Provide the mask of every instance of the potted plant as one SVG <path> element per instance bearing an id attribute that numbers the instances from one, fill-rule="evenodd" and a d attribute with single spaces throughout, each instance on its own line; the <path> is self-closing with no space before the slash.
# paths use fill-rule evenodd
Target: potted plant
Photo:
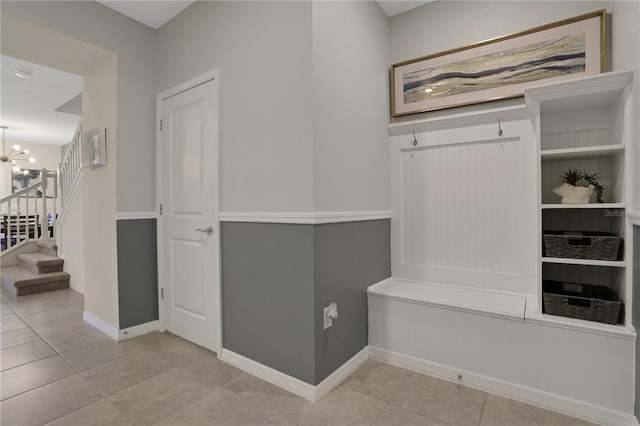
<path id="1" fill-rule="evenodd" d="M 562 197 L 561 203 L 565 204 L 578 203 L 578 204 L 590 202 L 591 195 L 595 193 L 597 203 L 603 203 L 602 196 L 604 188 L 600 181 L 601 178 L 599 173 L 588 173 L 585 169 L 580 172 L 574 169 L 571 169 L 562 175 L 563 184 L 553 190 L 554 192 Z"/>

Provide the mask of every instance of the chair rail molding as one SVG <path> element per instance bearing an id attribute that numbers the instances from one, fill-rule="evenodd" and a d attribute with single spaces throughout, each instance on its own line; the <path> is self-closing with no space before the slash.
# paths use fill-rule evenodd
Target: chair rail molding
<path id="1" fill-rule="evenodd" d="M 335 223 L 365 221 L 391 219 L 391 210 L 384 210 L 382 211 L 350 211 L 328 212 L 219 212 L 219 218 L 221 222 L 239 222 L 262 223 L 305 224 L 311 224 L 311 225 Z"/>
<path id="2" fill-rule="evenodd" d="M 157 219 L 158 215 L 157 212 L 116 212 L 116 220 L 130 220 L 151 219 Z"/>

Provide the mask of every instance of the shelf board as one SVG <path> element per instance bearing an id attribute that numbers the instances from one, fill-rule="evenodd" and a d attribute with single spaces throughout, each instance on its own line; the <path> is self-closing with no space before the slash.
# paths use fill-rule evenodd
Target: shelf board
<path id="1" fill-rule="evenodd" d="M 626 261 L 608 261 L 602 260 L 582 259 L 566 258 L 546 257 L 542 257 L 541 260 L 544 263 L 568 264 L 575 265 L 601 266 L 618 267 L 623 268 L 627 266 Z"/>
<path id="2" fill-rule="evenodd" d="M 626 205 L 625 203 L 586 203 L 584 204 L 541 204 L 541 209 L 603 209 L 625 209 Z"/>
<path id="3" fill-rule="evenodd" d="M 565 149 L 543 150 L 539 153 L 543 161 L 552 159 L 556 160 L 569 158 L 576 159 L 599 157 L 605 157 L 611 155 L 623 153 L 625 149 L 625 144 L 617 144 L 613 145 L 604 145 L 589 147 L 571 148 Z"/>
<path id="4" fill-rule="evenodd" d="M 564 328 L 572 330 L 632 340 L 636 339 L 636 333 L 633 327 L 622 325 L 615 325 L 597 322 L 583 320 L 553 315 L 527 312 L 525 322 L 534 323 L 547 326 Z"/>

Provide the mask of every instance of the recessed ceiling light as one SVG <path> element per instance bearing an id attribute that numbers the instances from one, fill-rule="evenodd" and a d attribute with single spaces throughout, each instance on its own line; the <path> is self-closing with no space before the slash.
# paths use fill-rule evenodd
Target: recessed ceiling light
<path id="1" fill-rule="evenodd" d="M 26 79 L 30 79 L 31 77 L 31 73 L 27 71 L 21 70 L 16 70 L 15 73 L 16 76 L 20 78 Z"/>

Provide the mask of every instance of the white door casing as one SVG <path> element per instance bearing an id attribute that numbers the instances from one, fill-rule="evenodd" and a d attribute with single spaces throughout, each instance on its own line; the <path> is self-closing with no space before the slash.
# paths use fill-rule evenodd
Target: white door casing
<path id="1" fill-rule="evenodd" d="M 220 352 L 220 303 L 218 193 L 218 82 L 216 70 L 160 94 L 158 98 L 158 109 L 160 121 L 158 155 L 158 195 L 162 209 L 158 226 L 159 256 L 160 320 L 162 328 L 215 352 Z"/>

